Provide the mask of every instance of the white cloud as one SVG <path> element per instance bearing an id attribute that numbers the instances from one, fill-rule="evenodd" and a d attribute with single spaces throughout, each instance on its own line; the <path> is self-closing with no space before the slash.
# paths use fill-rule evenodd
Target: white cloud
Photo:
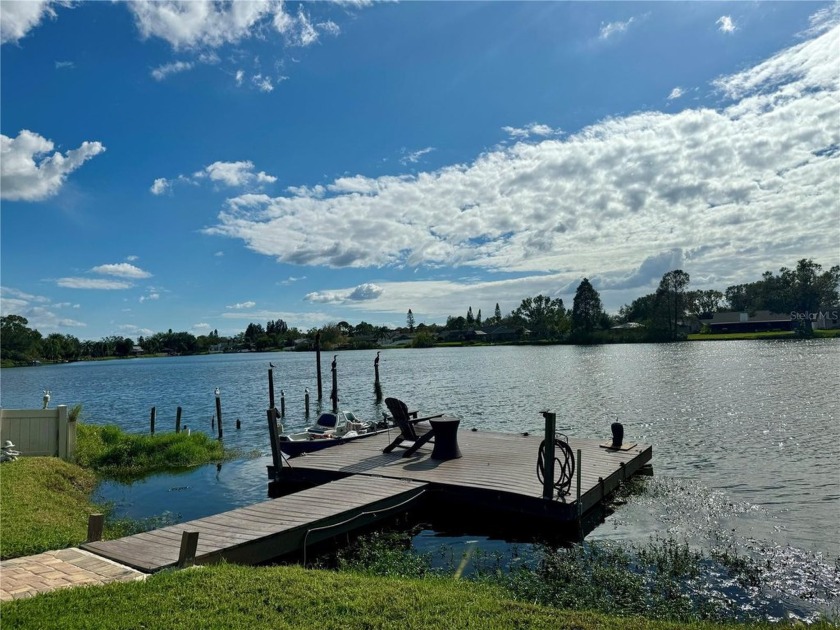
<path id="1" fill-rule="evenodd" d="M 0 44 L 17 42 L 28 34 L 30 30 L 38 26 L 44 17 L 56 19 L 57 15 L 53 7 L 58 6 L 66 6 L 68 2 L 55 2 L 51 0 L 39 0 L 11 1 L 5 0 L 0 9 L 2 17 L 0 21 Z"/>
<path id="2" fill-rule="evenodd" d="M 119 263 L 117 264 L 105 264 L 97 266 L 91 269 L 92 272 L 106 275 L 110 275 L 118 277 L 136 279 L 140 279 L 152 277 L 152 274 L 128 263 Z"/>
<path id="3" fill-rule="evenodd" d="M 599 34 L 599 39 L 606 40 L 614 36 L 614 35 L 624 33 L 634 21 L 635 18 L 632 17 L 625 22 L 617 21 L 602 25 Z"/>
<path id="4" fill-rule="evenodd" d="M 159 292 L 154 291 L 150 291 L 147 295 L 141 296 L 138 302 L 143 303 L 147 301 L 154 301 L 159 300 L 160 296 Z"/>
<path id="5" fill-rule="evenodd" d="M 214 0 L 162 0 L 153 2 L 133 2 L 128 5 L 135 17 L 136 24 L 143 38 L 158 37 L 168 42 L 174 49 L 193 48 L 201 46 L 217 47 L 227 43 L 235 43 L 252 35 L 262 21 L 276 11 L 281 9 L 282 5 L 272 0 L 252 0 L 248 2 L 221 2 Z"/>
<path id="6" fill-rule="evenodd" d="M 331 304 L 346 304 L 352 302 L 367 302 L 376 300 L 383 294 L 383 288 L 377 284 L 371 283 L 366 283 L 353 288 L 336 291 L 313 292 L 306 295 L 304 299 L 312 303 Z"/>
<path id="7" fill-rule="evenodd" d="M 160 195 L 170 190 L 171 188 L 171 183 L 165 178 L 158 178 L 154 180 L 153 184 L 150 189 L 151 193 L 155 195 Z"/>
<path id="8" fill-rule="evenodd" d="M 678 87 L 674 87 L 670 93 L 667 98 L 668 100 L 672 100 L 681 98 L 684 94 L 683 88 Z"/>
<path id="9" fill-rule="evenodd" d="M 133 286 L 131 283 L 121 281 L 93 278 L 66 277 L 56 280 L 57 285 L 65 288 L 78 289 L 115 290 L 127 289 Z"/>
<path id="10" fill-rule="evenodd" d="M 29 130 L 22 130 L 15 139 L 0 134 L 0 197 L 9 200 L 38 201 L 57 195 L 68 175 L 78 168 L 87 160 L 105 151 L 105 147 L 98 141 L 91 142 L 85 141 L 79 148 L 62 153 L 57 151 L 52 153 L 54 146 L 52 142 Z"/>
<path id="11" fill-rule="evenodd" d="M 250 309 L 256 306 L 256 302 L 252 301 L 246 301 L 248 302 L 239 303 L 231 305 L 226 306 L 227 309 L 239 310 L 246 309 Z"/>
<path id="12" fill-rule="evenodd" d="M 269 77 L 266 77 L 260 74 L 252 76 L 252 83 L 259 91 L 267 93 L 273 91 L 274 87 Z"/>
<path id="13" fill-rule="evenodd" d="M 406 151 L 406 149 L 402 149 L 402 156 L 399 160 L 401 164 L 405 165 L 409 163 L 416 163 L 425 155 L 435 150 L 433 147 L 427 147 L 411 152 Z"/>
<path id="14" fill-rule="evenodd" d="M 197 179 L 208 178 L 212 181 L 221 183 L 233 187 L 275 182 L 277 178 L 262 171 L 254 173 L 254 164 L 250 161 L 223 162 L 217 161 L 193 175 Z"/>
<path id="15" fill-rule="evenodd" d="M 55 63 L 55 67 L 56 69 L 75 68 L 75 63 L 71 61 L 56 61 Z"/>
<path id="16" fill-rule="evenodd" d="M 194 64 L 191 62 L 178 61 L 162 65 L 152 70 L 151 75 L 155 80 L 160 81 L 173 74 L 184 72 L 193 68 Z"/>
<path id="17" fill-rule="evenodd" d="M 730 16 L 721 16 L 716 22 L 721 32 L 730 33 L 736 31 L 736 26 L 734 22 Z"/>
<path id="18" fill-rule="evenodd" d="M 558 135 L 562 132 L 558 129 L 556 130 L 547 125 L 534 122 L 524 127 L 519 128 L 510 126 L 505 126 L 501 129 L 513 137 L 523 139 L 532 136 L 540 136 L 545 137 L 554 135 Z"/>
<path id="19" fill-rule="evenodd" d="M 209 233 L 242 240 L 250 249 L 289 264 L 358 268 L 387 267 L 432 268 L 450 266 L 530 275 L 538 285 L 549 276 L 568 282 L 598 273 L 615 285 L 644 281 L 636 272 L 652 252 L 698 252 L 685 260 L 718 278 L 755 277 L 771 266 L 804 257 L 831 261 L 837 259 L 837 180 L 840 139 L 836 51 L 840 26 L 739 74 L 719 79 L 714 85 L 736 101 L 720 109 L 687 109 L 674 114 L 651 111 L 605 120 L 562 139 L 553 137 L 486 152 L 470 162 L 412 175 L 369 177 L 361 174 L 339 178 L 315 194 L 316 188 L 290 187 L 284 196 L 245 195 L 229 199 Z M 311 294 L 310 301 L 346 300 L 349 290 Z M 312 231 L 311 225 L 329 225 L 331 229 Z"/>
<path id="20" fill-rule="evenodd" d="M 243 70 L 240 69 L 236 71 L 235 75 L 235 79 L 237 86 L 241 86 L 243 82 L 245 74 Z"/>

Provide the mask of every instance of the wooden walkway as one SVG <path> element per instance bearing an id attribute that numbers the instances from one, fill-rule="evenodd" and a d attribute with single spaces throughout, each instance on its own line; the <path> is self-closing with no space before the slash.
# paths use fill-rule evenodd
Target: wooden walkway
<path id="1" fill-rule="evenodd" d="M 652 449 L 650 445 L 638 444 L 628 450 L 614 451 L 600 447 L 601 442 L 593 440 L 569 439 L 569 443 L 575 455 L 580 448 L 582 462 L 580 512 L 576 501 L 576 478 L 572 480 L 570 495 L 545 501 L 542 497 L 543 488 L 536 475 L 536 464 L 542 436 L 468 431 L 458 432 L 458 441 L 463 457 L 442 462 L 431 459 L 432 444 L 427 444 L 410 457 L 403 457 L 405 450 L 399 448 L 387 455 L 381 452 L 394 436 L 384 434 L 350 442 L 291 459 L 291 468 L 283 466 L 278 483 L 290 482 L 321 483 L 348 476 L 374 476 L 428 483 L 437 496 L 443 495 L 452 503 L 466 510 L 474 506 L 541 517 L 556 522 L 574 522 L 614 491 L 622 481 L 630 477 L 652 459 Z"/>
<path id="2" fill-rule="evenodd" d="M 195 563 L 208 564 L 224 560 L 236 563 L 255 564 L 303 549 L 307 546 L 390 516 L 394 509 L 410 503 L 425 492 L 426 483 L 392 478 L 352 476 L 293 494 L 205 518 L 115 540 L 94 542 L 81 545 L 82 549 L 147 573 L 176 566 L 179 560 L 183 531 L 199 532 Z"/>

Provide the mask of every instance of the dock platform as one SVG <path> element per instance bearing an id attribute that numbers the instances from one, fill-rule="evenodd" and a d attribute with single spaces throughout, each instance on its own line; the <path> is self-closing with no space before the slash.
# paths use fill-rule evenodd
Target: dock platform
<path id="1" fill-rule="evenodd" d="M 572 480 L 570 493 L 550 500 L 543 499 L 543 485 L 537 477 L 537 457 L 543 436 L 476 431 L 459 431 L 457 439 L 463 457 L 444 461 L 431 459 L 432 447 L 429 443 L 408 458 L 402 448 L 386 454 L 382 451 L 398 433 L 392 435 L 383 434 L 349 442 L 291 459 L 290 467 L 284 466 L 272 484 L 297 483 L 323 483 L 350 476 L 408 480 L 429 484 L 430 492 L 450 505 L 467 510 L 475 507 L 542 518 L 555 523 L 576 522 L 652 459 L 652 446 L 644 444 L 635 444 L 625 450 L 606 449 L 600 441 L 569 438 L 568 443 L 574 453 L 581 452 L 581 479 L 580 504 L 577 500 L 576 478 Z M 274 474 L 270 467 L 269 478 Z"/>
<path id="2" fill-rule="evenodd" d="M 183 532 L 199 532 L 195 564 L 211 564 L 222 560 L 242 564 L 256 564 L 284 555 L 390 516 L 394 510 L 410 503 L 424 493 L 427 483 L 391 478 L 370 478 L 352 476 L 292 494 L 208 517 L 114 540 L 85 543 L 80 548 L 148 574 L 178 565 Z"/>

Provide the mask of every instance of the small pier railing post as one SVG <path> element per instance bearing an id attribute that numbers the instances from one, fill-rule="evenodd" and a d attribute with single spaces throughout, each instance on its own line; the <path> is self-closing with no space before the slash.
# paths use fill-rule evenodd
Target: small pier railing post
<path id="1" fill-rule="evenodd" d="M 100 513 L 89 514 L 87 537 L 87 542 L 97 542 L 103 539 L 102 538 L 104 527 L 104 515 Z"/>
<path id="2" fill-rule="evenodd" d="M 186 568 L 194 565 L 197 548 L 199 533 L 198 531 L 183 531 L 177 566 L 179 568 Z"/>
<path id="3" fill-rule="evenodd" d="M 269 431 L 270 443 L 274 473 L 274 480 L 277 480 L 282 464 L 279 449 L 276 420 L 276 409 L 273 407 L 267 410 L 267 418 Z"/>
<path id="4" fill-rule="evenodd" d="M 545 436 L 544 443 L 545 447 L 544 458 L 543 491 L 543 498 L 548 499 L 553 499 L 554 495 L 554 473 L 555 449 L 556 414 L 551 412 L 546 411 L 542 413 L 545 419 Z"/>

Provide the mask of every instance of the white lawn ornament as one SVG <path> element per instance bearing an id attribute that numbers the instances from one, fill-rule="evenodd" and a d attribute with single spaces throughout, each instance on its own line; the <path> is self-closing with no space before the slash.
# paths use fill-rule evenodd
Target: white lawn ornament
<path id="1" fill-rule="evenodd" d="M 51 394 L 50 390 L 44 390 L 43 401 L 43 409 L 47 409 L 49 403 L 51 398 Z"/>
<path id="2" fill-rule="evenodd" d="M 20 455 L 19 451 L 15 450 L 15 446 L 10 440 L 6 440 L 2 448 L 0 448 L 0 462 L 12 461 L 16 461 Z"/>

